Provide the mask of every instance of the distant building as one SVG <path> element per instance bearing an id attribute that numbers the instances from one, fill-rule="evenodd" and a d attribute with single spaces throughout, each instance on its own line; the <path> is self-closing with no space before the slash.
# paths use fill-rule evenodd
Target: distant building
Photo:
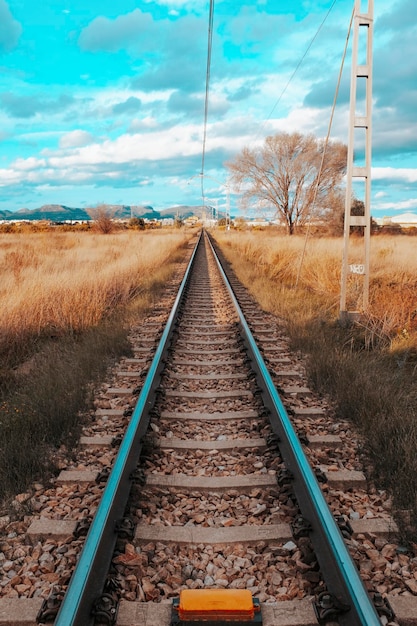
<path id="1" fill-rule="evenodd" d="M 263 218 L 256 218 L 252 219 L 247 219 L 246 222 L 248 227 L 269 227 L 270 223 L 267 219 Z"/>
<path id="2" fill-rule="evenodd" d="M 381 220 L 381 218 L 376 219 L 377 223 L 381 226 L 398 226 L 402 228 L 406 228 L 417 227 L 417 214 L 411 213 L 412 212 L 394 216 L 384 216 Z"/>
<path id="3" fill-rule="evenodd" d="M 200 218 L 194 215 L 192 216 L 190 216 L 184 219 L 184 224 L 187 226 L 193 226 L 200 221 Z"/>

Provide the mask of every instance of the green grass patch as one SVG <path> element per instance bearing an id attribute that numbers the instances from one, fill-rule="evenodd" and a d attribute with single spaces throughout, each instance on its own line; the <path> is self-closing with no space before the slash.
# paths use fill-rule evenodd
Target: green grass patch
<path id="1" fill-rule="evenodd" d="M 103 377 L 107 367 L 118 357 L 130 352 L 125 325 L 121 321 L 113 320 L 101 324 L 77 337 L 67 337 L 45 344 L 39 352 L 32 357 L 29 373 L 17 377 L 12 394 L 6 394 L 1 405 L 0 434 L 0 500 L 4 499 L 27 489 L 33 480 L 43 481 L 54 471 L 53 452 L 63 444 L 70 450 L 76 444 L 88 410 L 92 407 L 94 385 Z"/>

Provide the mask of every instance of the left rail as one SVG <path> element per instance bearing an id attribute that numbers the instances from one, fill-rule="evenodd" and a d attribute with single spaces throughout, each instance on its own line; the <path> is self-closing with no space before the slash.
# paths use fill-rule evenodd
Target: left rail
<path id="1" fill-rule="evenodd" d="M 129 495 L 132 481 L 132 474 L 136 469 L 142 446 L 141 442 L 148 428 L 149 414 L 155 402 L 155 391 L 159 385 L 164 358 L 170 346 L 174 329 L 201 237 L 201 234 L 188 265 L 173 306 L 150 367 L 108 480 L 101 500 L 86 538 L 84 546 L 55 622 L 55 626 L 89 626 L 93 623 L 92 610 L 94 601 L 102 594 L 117 538 L 116 527 L 124 512 Z"/>

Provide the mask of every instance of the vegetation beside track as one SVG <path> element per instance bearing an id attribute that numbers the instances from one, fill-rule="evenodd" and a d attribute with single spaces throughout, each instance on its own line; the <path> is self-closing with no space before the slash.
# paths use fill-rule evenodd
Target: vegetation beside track
<path id="1" fill-rule="evenodd" d="M 412 237 L 376 237 L 372 239 L 370 308 L 359 324 L 346 328 L 338 322 L 342 239 L 310 238 L 306 243 L 303 237 L 272 236 L 263 232 L 217 232 L 213 234 L 237 275 L 265 310 L 271 311 L 284 321 L 294 349 L 306 355 L 309 378 L 315 389 L 331 398 L 340 416 L 352 420 L 363 436 L 364 446 L 363 452 L 369 475 L 377 487 L 388 489 L 392 495 L 397 518 L 405 538 L 413 542 L 417 540 L 417 368 L 417 311 L 415 303 L 417 259 L 416 251 L 417 241 Z"/>
<path id="2" fill-rule="evenodd" d="M 70 453 L 78 438 L 86 415 L 92 406 L 94 385 L 102 378 L 107 367 L 123 354 L 129 355 L 128 331 L 130 322 L 146 315 L 157 299 L 183 257 L 190 235 L 176 231 L 169 233 L 135 233 L 101 236 L 88 233 L 77 234 L 71 233 L 43 236 L 35 235 L 3 235 L 0 240 L 0 269 L 2 278 L 3 302 L 0 343 L 1 360 L 0 377 L 0 502 L 27 489 L 33 481 L 45 481 L 56 469 L 56 452 L 62 446 Z"/>

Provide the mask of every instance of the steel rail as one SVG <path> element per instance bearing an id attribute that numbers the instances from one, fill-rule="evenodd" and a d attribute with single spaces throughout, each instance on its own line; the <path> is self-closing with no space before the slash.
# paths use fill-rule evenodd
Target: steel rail
<path id="1" fill-rule="evenodd" d="M 350 609 L 338 615 L 338 624 L 345 626 L 381 626 L 381 621 L 360 577 L 355 564 L 349 553 L 340 530 L 323 495 L 316 477 L 310 465 L 256 343 L 225 272 L 209 237 L 207 236 L 220 272 L 224 280 L 238 315 L 243 339 L 260 387 L 265 405 L 270 412 L 271 427 L 278 438 L 280 451 L 286 466 L 293 476 L 293 488 L 302 514 L 309 523 L 311 529 L 309 533 L 328 591 Z"/>
<path id="2" fill-rule="evenodd" d="M 94 601 L 102 594 L 107 576 L 117 538 L 116 524 L 123 516 L 132 483 L 132 474 L 136 469 L 142 446 L 141 440 L 145 434 L 150 420 L 149 414 L 155 402 L 155 391 L 159 385 L 164 358 L 170 346 L 174 329 L 194 262 L 198 246 L 202 238 L 201 234 L 191 257 L 151 364 L 129 424 L 120 447 L 97 510 L 88 533 L 77 565 L 74 571 L 56 619 L 55 626 L 90 626 L 94 620 L 91 614 Z"/>

